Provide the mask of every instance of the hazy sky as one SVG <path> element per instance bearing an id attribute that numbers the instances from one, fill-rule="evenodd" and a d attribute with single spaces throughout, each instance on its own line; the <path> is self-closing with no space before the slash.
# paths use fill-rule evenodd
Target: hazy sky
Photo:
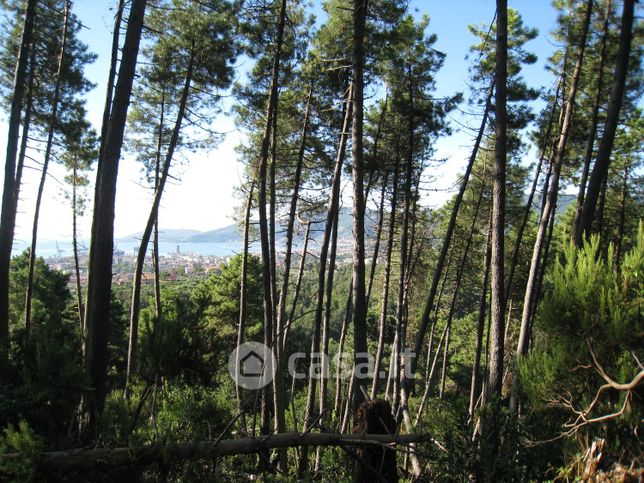
<path id="1" fill-rule="evenodd" d="M 239 184 L 241 171 L 233 149 L 240 139 L 234 128 L 232 118 L 222 117 L 218 122 L 218 129 L 228 132 L 223 142 L 214 150 L 189 156 L 189 164 L 173 173 L 181 179 L 165 187 L 160 214 L 160 228 L 189 228 L 205 231 L 230 224 L 233 207 L 239 203 L 233 196 L 233 188 Z M 451 95 L 458 91 L 466 92 L 468 61 L 463 60 L 474 39 L 466 25 L 488 23 L 494 18 L 495 0 L 415 0 L 410 3 L 420 16 L 426 12 L 430 17 L 429 32 L 439 35 L 435 47 L 447 54 L 444 66 L 437 76 L 437 96 Z M 88 96 L 87 106 L 90 120 L 99 132 L 103 107 L 113 20 L 113 1 L 75 0 L 73 9 L 86 27 L 79 35 L 98 56 L 97 61 L 86 69 L 86 75 L 98 85 Z M 120 164 L 118 181 L 115 232 L 118 237 L 141 231 L 147 218 L 151 200 L 150 192 L 143 187 L 139 165 L 131 156 L 125 155 Z M 544 63 L 554 47 L 549 32 L 554 24 L 555 13 L 548 0 L 516 0 L 509 3 L 522 14 L 525 25 L 539 28 L 539 38 L 529 43 L 526 48 L 540 56 L 538 63 L 525 69 L 524 76 L 530 87 L 550 86 L 554 79 L 544 71 Z M 63 170 L 55 167 L 47 181 L 39 228 L 39 240 L 69 240 L 71 236 L 71 210 L 62 193 Z M 450 188 L 458 173 L 463 169 L 471 144 L 471 135 L 452 122 L 454 134 L 438 143 L 436 158 L 447 158 L 445 165 L 428 173 L 438 178 L 435 188 Z M 36 169 L 26 169 L 16 231 L 16 241 L 29 241 L 33 214 L 34 195 L 40 174 Z M 439 206 L 450 194 L 446 192 L 429 193 L 424 203 Z M 81 236 L 88 237 L 91 223 L 91 202 L 80 224 Z M 0 144 L 3 160 L 6 147 L 6 112 L 0 119 Z M 454 120 L 463 121 L 458 115 L 453 115 Z"/>

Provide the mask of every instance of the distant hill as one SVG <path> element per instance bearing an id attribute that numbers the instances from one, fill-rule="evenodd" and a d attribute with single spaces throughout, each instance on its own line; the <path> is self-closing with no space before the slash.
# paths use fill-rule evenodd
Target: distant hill
<path id="1" fill-rule="evenodd" d="M 159 229 L 159 242 L 166 243 L 184 243 L 191 237 L 201 233 L 201 231 L 189 229 Z M 142 232 L 141 232 L 117 239 L 118 242 L 128 243 L 138 242 L 141 240 Z"/>
<path id="2" fill-rule="evenodd" d="M 189 229 L 162 229 L 159 234 L 161 243 L 199 243 L 226 244 L 242 243 L 242 234 L 237 224 L 233 223 L 224 227 L 203 232 Z M 352 236 L 352 217 L 351 208 L 343 207 L 340 211 L 338 231 L 338 240 L 349 242 Z M 314 242 L 321 242 L 324 232 L 326 213 L 322 213 L 316 219 L 312 226 L 311 235 Z M 367 239 L 375 237 L 378 214 L 373 210 L 368 210 L 365 222 L 366 234 Z M 561 216 L 576 199 L 576 195 L 568 194 L 561 194 L 558 199 L 556 215 Z M 284 219 L 278 232 L 277 245 L 284 245 L 286 239 L 285 228 L 286 220 Z M 124 243 L 140 241 L 141 232 L 116 240 Z M 295 237 L 295 241 L 298 245 L 302 241 L 303 232 Z M 533 205 L 535 212 L 539 210 L 540 200 L 535 200 Z"/>

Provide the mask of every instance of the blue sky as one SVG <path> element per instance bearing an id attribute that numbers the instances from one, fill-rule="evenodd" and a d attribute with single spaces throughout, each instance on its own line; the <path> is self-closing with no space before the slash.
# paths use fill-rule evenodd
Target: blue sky
<path id="1" fill-rule="evenodd" d="M 230 132 L 216 150 L 190 155 L 189 164 L 178 173 L 180 180 L 167 187 L 160 214 L 161 228 L 186 228 L 209 230 L 229 224 L 237 201 L 233 195 L 233 188 L 239 183 L 241 170 L 233 149 L 240 140 L 238 133 Z M 412 0 L 411 7 L 419 15 L 427 13 L 430 17 L 429 31 L 438 35 L 435 47 L 447 54 L 444 66 L 437 76 L 437 95 L 442 96 L 467 91 L 468 62 L 465 57 L 474 39 L 467 29 L 468 24 L 487 24 L 492 20 L 495 9 L 495 0 Z M 74 10 L 86 27 L 80 36 L 98 56 L 97 62 L 86 69 L 87 75 L 98 87 L 89 94 L 87 106 L 90 119 L 99 131 L 104 99 L 104 86 L 107 75 L 113 18 L 112 1 L 78 0 L 74 4 Z M 142 187 L 139 167 L 132 157 L 126 155 L 120 165 L 115 225 L 116 237 L 124 236 L 141 230 L 146 219 L 151 201 L 150 193 Z M 517 0 L 508 2 L 520 12 L 526 25 L 539 28 L 539 37 L 527 45 L 528 49 L 538 55 L 540 61 L 524 70 L 524 77 L 531 87 L 550 86 L 554 80 L 544 69 L 545 61 L 554 48 L 549 33 L 555 22 L 555 12 L 548 0 Z M 47 183 L 40 225 L 40 238 L 51 240 L 68 240 L 71 236 L 71 212 L 61 192 L 62 171 L 55 168 Z M 462 130 L 454 122 L 454 134 L 438 143 L 436 157 L 448 159 L 446 163 L 431 174 L 439 178 L 435 188 L 449 188 L 464 166 L 471 142 L 470 135 Z M 28 241 L 33 209 L 33 200 L 30 196 L 34 191 L 39 173 L 34 170 L 27 170 L 16 234 L 17 240 Z M 424 202 L 432 206 L 441 205 L 450 194 L 443 192 L 433 194 Z M 91 202 L 81 225 L 82 236 L 88 236 L 90 225 Z M 6 113 L 0 119 L 0 146 L 6 147 Z M 220 131 L 233 131 L 232 119 L 223 118 L 218 121 Z M 464 120 L 455 114 L 454 119 L 460 121 Z"/>

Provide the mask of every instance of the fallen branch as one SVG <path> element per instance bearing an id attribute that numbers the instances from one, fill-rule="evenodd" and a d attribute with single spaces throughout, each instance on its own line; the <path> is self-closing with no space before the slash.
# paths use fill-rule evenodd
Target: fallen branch
<path id="1" fill-rule="evenodd" d="M 160 461 L 201 459 L 240 454 L 250 454 L 272 449 L 302 446 L 330 446 L 349 447 L 377 445 L 375 446 L 418 443 L 429 440 L 429 436 L 425 434 L 408 434 L 404 435 L 311 433 L 290 432 L 269 435 L 261 438 L 245 438 L 162 445 L 146 445 L 139 448 L 100 448 L 45 452 L 40 455 L 37 463 L 39 470 L 46 472 L 59 472 L 93 470 L 100 468 L 112 469 L 116 467 L 132 465 L 145 465 Z M 19 452 L 0 455 L 0 466 L 23 457 Z"/>

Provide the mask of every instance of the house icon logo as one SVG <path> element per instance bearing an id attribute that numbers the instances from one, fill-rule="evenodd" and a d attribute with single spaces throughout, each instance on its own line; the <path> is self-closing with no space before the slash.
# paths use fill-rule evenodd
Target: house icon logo
<path id="1" fill-rule="evenodd" d="M 276 363 L 274 355 L 270 348 L 265 345 L 258 342 L 249 342 L 240 345 L 230 354 L 228 362 L 228 369 L 231 376 L 238 386 L 248 389 L 259 389 L 270 383 L 275 375 Z"/>

